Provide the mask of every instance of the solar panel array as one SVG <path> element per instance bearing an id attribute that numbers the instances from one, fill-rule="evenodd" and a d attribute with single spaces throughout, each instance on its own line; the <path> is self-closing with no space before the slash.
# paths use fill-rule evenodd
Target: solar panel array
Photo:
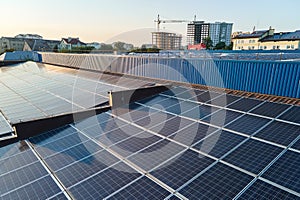
<path id="1" fill-rule="evenodd" d="M 234 198 L 247 199 L 300 199 L 299 167 L 300 163 L 300 130 L 298 106 L 280 104 L 213 92 L 199 90 L 181 87 L 175 88 L 158 95 L 87 119 L 75 124 L 70 124 L 29 139 L 23 142 L 0 148 L 0 163 L 1 199 L 9 199 L 21 197 L 59 199 L 186 199 L 230 199 Z"/>
<path id="2" fill-rule="evenodd" d="M 138 81 L 132 79 L 109 76 L 90 72 L 58 67 L 54 66 L 27 62 L 28 63 L 19 64 L 13 67 L 2 67 L 0 73 L 0 93 L 5 95 L 0 95 L 0 109 L 8 120 L 14 124 L 23 121 L 49 117 L 60 114 L 75 112 L 97 106 L 108 102 L 108 91 L 122 90 L 125 88 L 138 87 L 148 82 Z"/>

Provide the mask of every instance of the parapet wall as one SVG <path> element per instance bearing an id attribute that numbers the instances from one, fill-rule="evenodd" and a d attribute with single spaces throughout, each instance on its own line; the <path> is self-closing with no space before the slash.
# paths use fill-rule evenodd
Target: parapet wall
<path id="1" fill-rule="evenodd" d="M 77 68 L 125 74 L 144 77 L 155 78 L 181 82 L 204 85 L 214 87 L 224 88 L 271 95 L 282 96 L 293 98 L 300 98 L 300 62 L 261 61 L 248 61 L 226 60 L 220 60 L 192 58 L 172 58 L 152 57 L 130 56 L 98 55 L 100 54 L 69 54 L 47 53 L 41 53 L 41 61 L 45 63 Z"/>

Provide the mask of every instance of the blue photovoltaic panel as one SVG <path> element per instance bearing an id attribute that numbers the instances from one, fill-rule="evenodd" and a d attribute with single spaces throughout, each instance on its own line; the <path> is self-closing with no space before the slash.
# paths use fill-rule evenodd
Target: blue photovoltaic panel
<path id="1" fill-rule="evenodd" d="M 50 198 L 52 200 L 68 200 L 68 198 L 63 194 L 65 193 L 60 193 Z"/>
<path id="2" fill-rule="evenodd" d="M 242 111 L 247 112 L 252 109 L 258 105 L 262 103 L 262 101 L 254 99 L 246 98 L 241 98 L 239 101 L 235 102 L 227 107 L 229 108 Z"/>
<path id="3" fill-rule="evenodd" d="M 227 162 L 232 164 L 249 171 L 253 173 L 258 174 L 274 159 L 283 151 L 283 149 L 272 145 L 255 140 L 250 139 L 236 149 L 224 158 L 223 160 Z"/>
<path id="4" fill-rule="evenodd" d="M 102 148 L 98 145 L 92 141 L 91 142 L 90 140 L 83 143 L 81 143 L 71 148 L 69 148 L 52 156 L 48 157 L 45 159 L 46 163 L 50 166 L 51 169 L 55 171 L 70 164 L 83 159 L 90 156 L 95 153 L 101 150 Z"/>
<path id="5" fill-rule="evenodd" d="M 284 115 L 279 116 L 279 119 L 281 119 L 293 122 L 300 124 L 300 114 L 299 116 L 300 110 L 300 106 L 293 106 L 293 107 L 283 114 Z"/>
<path id="6" fill-rule="evenodd" d="M 110 147 L 110 148 L 116 152 L 120 155 L 124 157 L 126 157 L 154 143 L 160 141 L 158 140 L 163 140 L 159 137 L 154 135 L 147 132 L 144 132 L 129 138 L 125 140 Z"/>
<path id="7" fill-rule="evenodd" d="M 153 131 L 163 136 L 169 136 L 173 134 L 179 130 L 195 122 L 177 116 L 175 117 L 174 117 L 169 120 L 165 121 L 162 123 L 155 126 L 149 128 L 149 130 Z"/>
<path id="8" fill-rule="evenodd" d="M 210 165 L 215 161 L 210 158 L 206 157 L 195 152 L 190 150 L 188 150 L 171 160 L 149 173 L 171 187 L 176 190 L 190 179 L 192 178 Z"/>
<path id="9" fill-rule="evenodd" d="M 254 178 L 242 172 L 221 163 L 218 163 L 203 174 L 194 180 L 186 186 L 178 191 L 183 195 L 189 199 L 232 199 Z"/>
<path id="10" fill-rule="evenodd" d="M 255 136 L 256 137 L 264 139 L 268 141 L 274 142 L 282 145 L 287 146 L 295 139 L 299 136 L 300 132 L 300 126 L 298 126 L 286 123 L 275 121 L 257 133 Z"/>
<path id="11" fill-rule="evenodd" d="M 297 140 L 299 141 L 296 141 L 294 145 L 291 147 L 298 150 L 300 150 L 300 139 Z"/>
<path id="12" fill-rule="evenodd" d="M 300 197 L 298 197 L 290 193 L 279 188 L 269 184 L 261 180 L 258 180 L 250 186 L 238 199 L 251 200 L 255 200 L 259 199 L 263 200 L 278 199 L 288 199 L 293 200 L 300 199 Z"/>
<path id="13" fill-rule="evenodd" d="M 300 193 L 300 163 L 300 154 L 292 151 L 287 151 L 261 176 L 276 183 L 284 186 L 299 193 Z"/>
<path id="14" fill-rule="evenodd" d="M 57 176 L 66 187 L 70 187 L 70 186 L 75 184 L 80 181 L 89 177 L 101 171 L 119 161 L 118 159 L 111 154 L 104 150 L 100 152 L 85 158 L 74 163 L 70 165 L 65 166 L 62 168 L 56 171 Z"/>
<path id="15" fill-rule="evenodd" d="M 107 146 L 110 146 L 123 140 L 139 133 L 143 131 L 143 130 L 139 128 L 129 124 L 127 125 L 126 125 L 108 132 L 106 134 L 102 134 L 100 137 L 96 137 L 96 140 Z"/>
<path id="16" fill-rule="evenodd" d="M 221 95 L 222 94 L 211 91 L 207 91 L 205 92 L 200 94 L 195 97 L 192 98 L 192 100 L 196 99 L 199 102 L 207 102 Z"/>
<path id="17" fill-rule="evenodd" d="M 220 96 L 219 96 L 216 98 L 206 103 L 208 103 L 213 105 L 222 106 L 220 107 L 225 107 L 241 98 L 241 97 L 231 95 L 227 94 L 225 94 Z"/>
<path id="18" fill-rule="evenodd" d="M 0 159 L 0 176 L 6 173 L 17 169 L 32 163 L 37 161 L 37 159 L 33 152 L 29 150 L 30 151 L 25 151 L 21 153 L 16 154 L 9 157 L 8 158 Z"/>
<path id="19" fill-rule="evenodd" d="M 202 106 L 197 106 L 190 110 L 181 114 L 182 115 L 186 117 L 187 117 L 198 120 L 203 118 L 217 111 L 218 110 L 220 109 L 218 108 L 205 105 L 200 105 Z"/>
<path id="20" fill-rule="evenodd" d="M 1 200 L 12 199 L 45 199 L 49 198 L 53 196 L 61 191 L 57 184 L 56 184 L 50 176 L 47 176 L 43 178 L 29 184 L 23 186 L 19 188 L 18 189 L 5 194 L 2 193 L 0 194 L 4 196 L 0 196 Z M 66 199 L 63 194 L 62 199 Z"/>
<path id="21" fill-rule="evenodd" d="M 178 102 L 180 103 L 173 106 L 167 108 L 166 111 L 176 114 L 180 115 L 182 113 L 192 109 L 199 106 L 198 105 L 198 104 L 190 102 L 180 101 Z"/>
<path id="22" fill-rule="evenodd" d="M 156 200 L 154 199 L 160 200 L 165 198 L 169 196 L 171 194 L 170 193 L 159 185 L 144 176 L 140 179 L 126 187 L 119 192 L 114 195 L 110 198 L 107 199 L 117 199 L 115 200 L 124 199 L 151 199 Z"/>
<path id="23" fill-rule="evenodd" d="M 120 164 L 115 165 L 108 169 L 107 169 L 100 173 L 74 186 L 69 189 L 73 197 L 77 199 L 102 199 L 133 181 L 142 175 L 138 173 L 131 168 L 123 163 L 118 163 Z"/>
<path id="24" fill-rule="evenodd" d="M 216 125 L 222 127 L 224 126 L 235 119 L 243 115 L 242 113 L 222 109 L 213 114 L 202 119 L 200 120 L 214 125 Z"/>
<path id="25" fill-rule="evenodd" d="M 1 147 L 0 150 L 0 158 L 1 160 L 7 158 L 11 156 L 14 156 L 18 154 L 26 151 L 30 151 L 30 150 L 27 144 L 23 141 L 22 142 L 16 143 Z"/>
<path id="26" fill-rule="evenodd" d="M 164 140 L 152 145 L 145 149 L 127 158 L 129 160 L 141 168 L 146 171 L 149 171 L 160 164 L 178 154 L 184 150 L 185 148 L 175 143 L 168 140 Z"/>
<path id="27" fill-rule="evenodd" d="M 0 190 L 0 194 L 4 194 L 8 192 L 38 179 L 48 174 L 47 172 L 39 162 L 36 162 L 29 165 L 27 165 L 21 168 L 19 168 L 14 171 L 4 174 L 0 176 L 0 186 L 1 184 Z"/>
<path id="28" fill-rule="evenodd" d="M 64 149 L 70 148 L 83 142 L 87 141 L 88 139 L 87 137 L 78 132 L 76 133 L 72 133 L 72 134 L 55 141 L 48 143 L 42 146 L 40 146 L 36 145 L 36 150 L 42 157 L 46 157 L 54 154 L 66 150 Z"/>
<path id="29" fill-rule="evenodd" d="M 270 120 L 263 118 L 258 117 L 249 115 L 245 115 L 240 118 L 225 126 L 225 128 L 230 129 L 234 131 L 240 132 L 248 135 L 252 135 L 253 134 L 269 122 Z"/>
<path id="30" fill-rule="evenodd" d="M 275 103 L 269 102 L 264 102 L 263 104 L 251 111 L 251 113 L 255 113 L 256 114 L 270 117 L 274 118 L 276 117 L 283 112 L 288 108 L 290 107 L 290 105 L 284 104 Z"/>
<path id="31" fill-rule="evenodd" d="M 203 152 L 213 156 L 217 158 L 221 157 L 244 140 L 246 139 L 246 137 L 226 131 L 219 131 L 215 133 L 214 133 L 200 142 L 193 146 L 193 148 L 197 149 Z"/>
<path id="32" fill-rule="evenodd" d="M 183 129 L 182 129 L 175 134 L 170 136 L 170 138 L 174 139 L 174 140 L 179 142 L 185 145 L 190 146 L 207 136 L 216 131 L 218 129 L 204 124 L 198 123 L 196 122 L 189 126 Z"/>

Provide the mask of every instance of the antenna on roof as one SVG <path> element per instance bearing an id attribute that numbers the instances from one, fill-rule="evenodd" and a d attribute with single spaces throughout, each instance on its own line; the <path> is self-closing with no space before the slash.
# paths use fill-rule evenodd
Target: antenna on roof
<path id="1" fill-rule="evenodd" d="M 194 15 L 194 21 L 196 21 L 196 15 Z"/>
<path id="2" fill-rule="evenodd" d="M 253 32 L 255 32 L 255 25 L 253 28 Z"/>

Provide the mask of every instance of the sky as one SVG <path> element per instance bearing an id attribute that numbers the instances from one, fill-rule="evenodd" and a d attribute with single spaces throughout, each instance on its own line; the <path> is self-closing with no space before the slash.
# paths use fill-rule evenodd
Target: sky
<path id="1" fill-rule="evenodd" d="M 195 14 L 198 20 L 203 20 L 207 22 L 223 21 L 234 23 L 233 31 L 252 31 L 254 26 L 258 29 L 264 30 L 270 27 L 275 28 L 275 32 L 300 30 L 300 0 L 249 0 L 245 1 L 241 0 L 0 0 L 1 17 L 0 20 L 0 36 L 14 36 L 20 33 L 34 33 L 42 35 L 46 39 L 56 39 L 60 40 L 63 37 L 78 37 L 84 42 L 102 42 L 109 43 L 115 41 L 122 41 L 139 45 L 146 43 L 151 43 L 151 31 L 156 31 L 156 25 L 154 21 L 159 13 L 162 19 L 170 20 L 174 19 L 183 20 L 193 20 Z M 177 23 L 175 24 L 162 24 L 161 29 L 178 33 L 185 36 L 187 23 Z"/>

